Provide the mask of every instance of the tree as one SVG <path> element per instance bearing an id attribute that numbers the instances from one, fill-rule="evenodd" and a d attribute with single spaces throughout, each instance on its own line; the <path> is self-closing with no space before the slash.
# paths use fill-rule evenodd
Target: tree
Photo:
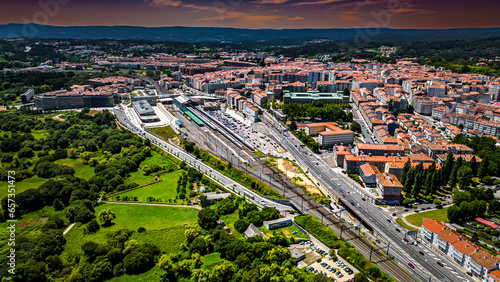
<path id="1" fill-rule="evenodd" d="M 172 261 L 168 255 L 164 254 L 165 255 L 162 255 L 158 263 L 157 264 L 158 267 L 166 272 L 162 277 L 164 281 L 175 281 L 175 267 Z"/>
<path id="2" fill-rule="evenodd" d="M 98 217 L 101 222 L 104 226 L 108 226 L 112 223 L 110 222 L 116 218 L 116 217 L 115 213 L 109 209 L 107 209 L 99 212 Z"/>
<path id="3" fill-rule="evenodd" d="M 207 230 L 215 228 L 217 225 L 218 216 L 216 212 L 212 209 L 208 207 L 204 208 L 198 212 L 198 222 L 200 227 Z"/>
<path id="4" fill-rule="evenodd" d="M 405 162 L 402 172 L 401 179 L 400 177 L 400 182 L 404 184 L 406 180 L 406 178 L 410 169 L 411 169 L 411 162 L 408 160 L 409 161 Z"/>
<path id="5" fill-rule="evenodd" d="M 234 267 L 230 261 L 224 260 L 223 263 L 219 264 L 215 266 L 210 277 L 210 281 L 217 282 L 223 282 L 230 281 L 235 271 Z"/>
<path id="6" fill-rule="evenodd" d="M 463 202 L 468 202 L 472 200 L 469 193 L 464 191 L 455 191 L 453 197 L 453 203 L 454 201 L 455 205 L 459 205 Z"/>
<path id="7" fill-rule="evenodd" d="M 289 128 L 290 128 L 291 131 L 296 131 L 297 129 L 297 125 L 295 121 L 296 120 L 292 120 L 292 121 Z"/>
<path id="8" fill-rule="evenodd" d="M 88 224 L 85 230 L 88 232 L 86 233 L 93 233 L 97 232 L 100 228 L 100 227 L 96 220 L 94 219 L 92 219 Z"/>
<path id="9" fill-rule="evenodd" d="M 266 206 L 261 210 L 260 214 L 263 221 L 273 220 L 274 219 L 278 219 L 280 216 L 280 211 L 273 207 L 268 207 Z"/>
<path id="10" fill-rule="evenodd" d="M 434 199 L 433 204 L 437 206 L 440 206 L 442 203 L 443 202 L 439 199 Z"/>
<path id="11" fill-rule="evenodd" d="M 359 272 L 354 275 L 353 281 L 356 282 L 368 282 L 370 281 L 367 276 L 365 272 L 361 271 L 363 272 Z"/>
<path id="12" fill-rule="evenodd" d="M 477 175 L 478 171 L 477 163 L 476 158 L 474 155 L 469 163 L 469 166 L 471 169 L 474 176 Z"/>
<path id="13" fill-rule="evenodd" d="M 358 122 L 354 121 L 351 123 L 350 130 L 358 133 L 361 133 L 361 126 Z"/>
<path id="14" fill-rule="evenodd" d="M 489 158 L 487 154 L 482 161 L 479 167 L 478 171 L 477 176 L 482 179 L 482 178 L 486 176 L 488 172 L 489 160 Z"/>
<path id="15" fill-rule="evenodd" d="M 30 148 L 24 147 L 26 148 L 22 148 L 18 153 L 18 157 L 21 158 L 32 158 L 34 155 L 34 153 L 32 149 Z"/>
<path id="16" fill-rule="evenodd" d="M 422 190 L 424 181 L 425 174 L 422 170 L 421 172 L 419 172 L 415 178 L 413 187 L 412 192 L 413 197 L 418 198 Z"/>
<path id="17" fill-rule="evenodd" d="M 234 224 L 234 228 L 240 233 L 242 233 L 248 228 L 249 224 L 249 222 L 247 220 L 243 219 L 238 219 Z"/>
<path id="18" fill-rule="evenodd" d="M 200 206 L 203 208 L 205 208 L 209 206 L 210 205 L 210 201 L 207 199 L 206 195 L 202 195 L 198 198 L 200 201 Z"/>
<path id="19" fill-rule="evenodd" d="M 64 207 L 63 203 L 62 202 L 59 198 L 55 198 L 53 202 L 53 206 L 55 211 L 59 211 L 63 209 Z"/>
<path id="20" fill-rule="evenodd" d="M 429 191 L 430 194 L 433 194 L 439 189 L 441 181 L 441 172 L 439 171 L 434 171 L 434 172 L 432 175 Z"/>
<path id="21" fill-rule="evenodd" d="M 195 254 L 193 253 L 198 253 L 202 255 L 205 255 L 207 252 L 208 247 L 206 242 L 204 238 L 201 236 L 196 237 L 189 246 L 189 249 L 190 253 Z"/>
<path id="22" fill-rule="evenodd" d="M 447 156 L 446 160 L 443 165 L 442 170 L 442 174 L 444 182 L 448 183 L 450 175 L 454 166 L 454 160 L 453 153 L 449 152 Z"/>
<path id="23" fill-rule="evenodd" d="M 454 205 L 450 207 L 449 207 L 447 211 L 447 216 L 450 221 L 451 222 L 455 223 L 460 221 L 461 219 L 462 214 L 460 209 L 458 206 Z"/>
<path id="24" fill-rule="evenodd" d="M 463 166 L 458 170 L 457 175 L 457 180 L 459 185 L 462 189 L 467 188 L 471 185 L 472 182 L 473 172 L 471 168 L 467 166 Z"/>
<path id="25" fill-rule="evenodd" d="M 409 104 L 406 109 L 406 112 L 412 114 L 414 113 L 414 109 L 413 105 Z"/>
<path id="26" fill-rule="evenodd" d="M 455 163 L 451 172 L 449 183 L 450 187 L 454 188 L 455 187 L 458 180 L 458 171 L 460 167 L 461 169 L 462 163 L 462 159 L 460 156 Z"/>

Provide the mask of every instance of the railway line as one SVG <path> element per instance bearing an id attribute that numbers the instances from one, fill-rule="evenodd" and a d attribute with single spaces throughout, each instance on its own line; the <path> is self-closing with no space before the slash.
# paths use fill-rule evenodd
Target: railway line
<path id="1" fill-rule="evenodd" d="M 338 234 L 339 234 L 354 247 L 362 253 L 365 257 L 370 258 L 373 263 L 379 266 L 381 270 L 387 273 L 398 281 L 419 281 L 424 279 L 419 279 L 395 261 L 393 257 L 388 255 L 380 248 L 375 246 L 367 239 L 353 231 L 351 226 L 332 213 L 325 207 L 316 202 L 299 187 L 295 185 L 284 175 L 255 155 L 254 151 L 238 140 L 234 139 L 230 140 L 233 145 L 234 149 L 239 150 L 251 157 L 248 162 L 249 168 L 246 172 L 256 178 L 268 183 L 273 188 L 281 194 L 289 198 L 291 203 L 303 214 L 310 214 L 316 217 Z M 208 126 L 216 133 L 220 133 L 219 137 L 231 136 L 232 135 L 228 130 L 223 127 L 218 126 L 225 134 Z"/>

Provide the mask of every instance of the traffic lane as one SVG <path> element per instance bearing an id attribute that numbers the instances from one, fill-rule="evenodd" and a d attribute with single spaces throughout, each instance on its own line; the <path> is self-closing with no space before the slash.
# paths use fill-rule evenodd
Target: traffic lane
<path id="1" fill-rule="evenodd" d="M 386 234 L 390 234 L 392 240 L 395 245 L 400 247 L 400 249 L 404 249 L 405 248 L 400 245 L 405 245 L 401 243 L 402 239 L 402 238 L 397 237 L 391 229 L 394 228 L 394 232 L 396 230 L 393 225 L 389 226 L 385 225 L 386 226 L 385 228 L 389 227 L 389 232 L 385 232 Z M 445 278 L 443 274 L 442 274 L 436 269 L 432 274 L 438 278 Z M 346 199 L 354 203 L 353 210 L 357 211 L 356 210 L 356 201 L 349 196 L 346 195 Z M 322 180 L 329 183 L 331 187 L 335 187 L 335 184 L 331 182 L 328 178 L 324 177 L 323 176 Z M 362 215 L 362 218 L 369 218 L 369 215 L 370 214 L 366 213 Z M 409 252 L 411 256 L 413 260 L 417 260 L 419 259 L 411 255 L 411 252 Z M 430 265 L 423 265 L 424 269 L 426 269 L 430 267 Z M 384 225 L 383 225 L 379 226 L 378 227 L 380 231 Z M 310 170 L 316 172 L 316 168 L 312 169 Z M 318 174 L 321 174 L 321 171 L 317 171 Z M 412 262 L 409 259 L 408 260 L 408 262 Z M 362 209 L 361 208 L 362 213 L 364 213 Z"/>
<path id="2" fill-rule="evenodd" d="M 395 243 L 396 245 L 401 246 L 401 242 L 400 239 L 403 239 L 396 236 L 395 236 L 394 232 L 390 229 L 395 227 L 393 226 L 389 226 L 384 224 L 380 224 L 380 221 L 379 224 L 378 228 L 381 229 L 389 227 L 390 232 L 387 232 L 392 235 L 392 240 L 396 242 Z M 314 165 L 309 168 L 314 175 L 316 173 L 317 176 L 322 174 L 319 170 L 318 172 L 316 168 Z M 436 269 L 433 274 L 437 277 L 440 278 L 444 278 L 442 274 Z M 334 185 L 326 176 L 325 178 L 321 177 L 319 177 L 323 180 L 321 181 L 330 182 L 331 187 L 335 187 L 335 183 Z M 297 152 L 295 148 L 292 143 L 292 146 L 289 147 L 292 148 L 288 150 L 293 151 L 294 151 L 298 154 L 301 154 Z M 411 258 L 418 261 L 420 259 L 413 257 Z M 386 213 L 381 213 L 378 210 L 379 214 L 386 215 Z M 376 212 L 377 214 L 377 210 L 373 210 Z M 307 163 L 307 158 L 305 158 Z M 285 138 L 286 140 L 289 138 Z M 348 201 L 350 198 L 349 196 Z M 355 205 L 354 210 L 356 207 Z M 363 218 L 366 218 L 366 214 L 365 217 Z"/>

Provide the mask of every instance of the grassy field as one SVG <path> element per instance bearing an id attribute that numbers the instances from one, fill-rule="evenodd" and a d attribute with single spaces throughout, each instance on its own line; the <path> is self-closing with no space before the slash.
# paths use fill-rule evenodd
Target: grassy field
<path id="1" fill-rule="evenodd" d="M 396 220 L 396 224 L 397 223 L 402 227 L 406 229 L 411 231 L 412 230 L 417 230 L 417 229 L 406 224 L 401 218 L 397 218 Z"/>
<path id="2" fill-rule="evenodd" d="M 233 236 L 237 236 L 243 238 L 244 238 L 244 234 L 238 232 L 234 227 L 234 223 L 239 219 L 238 212 L 238 211 L 235 212 L 231 214 L 225 215 L 220 216 L 220 219 L 223 220 L 226 225 L 231 231 L 233 234 Z"/>
<path id="3" fill-rule="evenodd" d="M 43 139 L 44 139 L 49 136 L 49 132 L 46 130 L 32 130 L 31 133 L 36 140 Z"/>
<path id="4" fill-rule="evenodd" d="M 99 231 L 93 234 L 84 234 L 84 225 L 79 224 L 77 223 L 64 237 L 66 241 L 63 252 L 69 255 L 74 255 L 83 254 L 83 251 L 81 249 L 81 244 L 86 241 L 93 241 L 100 244 L 105 244 L 108 240 L 107 234 L 112 232 L 103 230 L 103 228 Z"/>
<path id="5" fill-rule="evenodd" d="M 143 171 L 139 169 L 140 170 L 130 173 L 130 175 L 125 182 L 134 182 L 140 185 L 144 185 L 149 184 L 155 182 L 155 177 L 154 177 L 150 175 L 145 175 Z"/>
<path id="6" fill-rule="evenodd" d="M 77 158 L 79 159 L 66 159 L 56 160 L 55 163 L 63 165 L 65 165 L 74 169 L 75 171 L 75 175 L 76 177 L 88 180 L 89 179 L 95 175 L 94 168 L 83 164 L 81 159 Z"/>
<path id="7" fill-rule="evenodd" d="M 214 253 L 213 253 L 203 256 L 203 259 L 202 259 L 204 263 L 202 266 L 203 270 L 204 269 L 212 270 L 215 266 L 224 261 L 225 260 L 220 257 L 220 253 L 216 252 Z"/>
<path id="8" fill-rule="evenodd" d="M 161 281 L 161 276 L 166 272 L 156 266 L 154 267 L 148 271 L 137 275 L 129 275 L 127 274 L 107 280 L 107 282 L 144 282 L 157 281 Z"/>
<path id="9" fill-rule="evenodd" d="M 266 237 L 273 234 L 274 231 L 281 232 L 287 237 L 289 238 L 294 237 L 294 239 L 308 239 L 307 235 L 303 233 L 298 229 L 292 225 L 291 226 L 283 227 L 278 229 L 270 230 L 263 226 L 258 228 L 258 229 L 266 235 Z M 291 234 L 295 231 L 297 231 L 297 234 Z"/>
<path id="10" fill-rule="evenodd" d="M 174 199 L 176 196 L 176 189 L 177 181 L 182 173 L 184 171 L 180 170 L 176 171 L 162 175 L 161 178 L 163 181 L 121 194 L 120 195 L 121 197 L 125 196 L 132 197 L 137 197 L 139 202 L 146 202 L 146 199 L 151 196 L 152 197 L 157 198 L 161 197 L 163 199 Z M 137 182 L 135 178 L 130 179 Z"/>
<path id="11" fill-rule="evenodd" d="M 173 163 L 169 160 L 161 155 L 154 151 L 151 151 L 152 156 L 143 161 L 140 165 L 141 168 L 146 165 L 150 166 L 154 164 L 161 166 L 166 166 L 173 165 Z"/>
<path id="12" fill-rule="evenodd" d="M 39 177 L 35 176 L 34 177 L 20 181 L 15 183 L 16 193 L 17 194 L 29 189 L 35 189 L 37 188 L 45 182 L 48 180 L 43 178 L 37 178 Z M 2 199 L 7 196 L 7 188 L 9 184 L 7 181 L 0 181 L 0 199 Z"/>
<path id="13" fill-rule="evenodd" d="M 180 245 L 185 239 L 184 233 L 185 227 L 181 225 L 177 226 L 164 229 L 158 230 L 147 230 L 146 232 L 140 233 L 135 232 L 130 238 L 136 240 L 139 244 L 145 243 L 149 243 L 158 246 L 163 253 L 174 253 L 182 250 L 181 249 Z"/>
<path id="14" fill-rule="evenodd" d="M 442 208 L 444 209 L 439 209 L 431 211 L 423 212 L 410 215 L 406 217 L 406 220 L 412 224 L 416 226 L 421 226 L 423 222 L 422 218 L 429 218 L 444 222 L 449 222 L 448 218 L 447 217 L 447 209 L 449 208 Z"/>
<path id="15" fill-rule="evenodd" d="M 166 140 L 171 137 L 177 134 L 175 132 L 171 127 L 172 126 L 167 126 L 165 127 L 151 128 L 151 131 L 158 135 L 162 137 Z"/>
<path id="16" fill-rule="evenodd" d="M 186 223 L 189 224 L 197 222 L 197 218 L 198 210 L 191 208 L 182 208 L 158 206 L 139 205 L 119 204 L 104 204 L 95 208 L 96 216 L 102 210 L 110 208 L 115 213 L 116 217 L 111 227 L 102 228 L 105 230 L 117 230 L 124 229 L 137 230 L 137 228 L 142 226 L 148 230 L 157 230 L 181 225 Z"/>

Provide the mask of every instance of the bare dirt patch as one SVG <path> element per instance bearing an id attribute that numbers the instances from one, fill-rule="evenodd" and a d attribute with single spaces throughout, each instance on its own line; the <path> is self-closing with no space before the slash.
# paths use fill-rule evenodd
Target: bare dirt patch
<path id="1" fill-rule="evenodd" d="M 292 161 L 284 159 L 276 159 L 275 161 L 277 168 L 285 173 L 287 177 L 291 179 L 298 185 L 306 187 L 307 191 L 312 194 L 317 194 L 322 195 L 321 191 L 317 187 L 311 180 L 294 165 L 293 165 Z"/>
<path id="2" fill-rule="evenodd" d="M 31 221 L 23 222 L 17 225 L 17 227 L 22 228 L 30 226 L 33 226 L 44 222 L 48 220 L 48 218 L 39 218 L 37 221 L 33 220 Z"/>

